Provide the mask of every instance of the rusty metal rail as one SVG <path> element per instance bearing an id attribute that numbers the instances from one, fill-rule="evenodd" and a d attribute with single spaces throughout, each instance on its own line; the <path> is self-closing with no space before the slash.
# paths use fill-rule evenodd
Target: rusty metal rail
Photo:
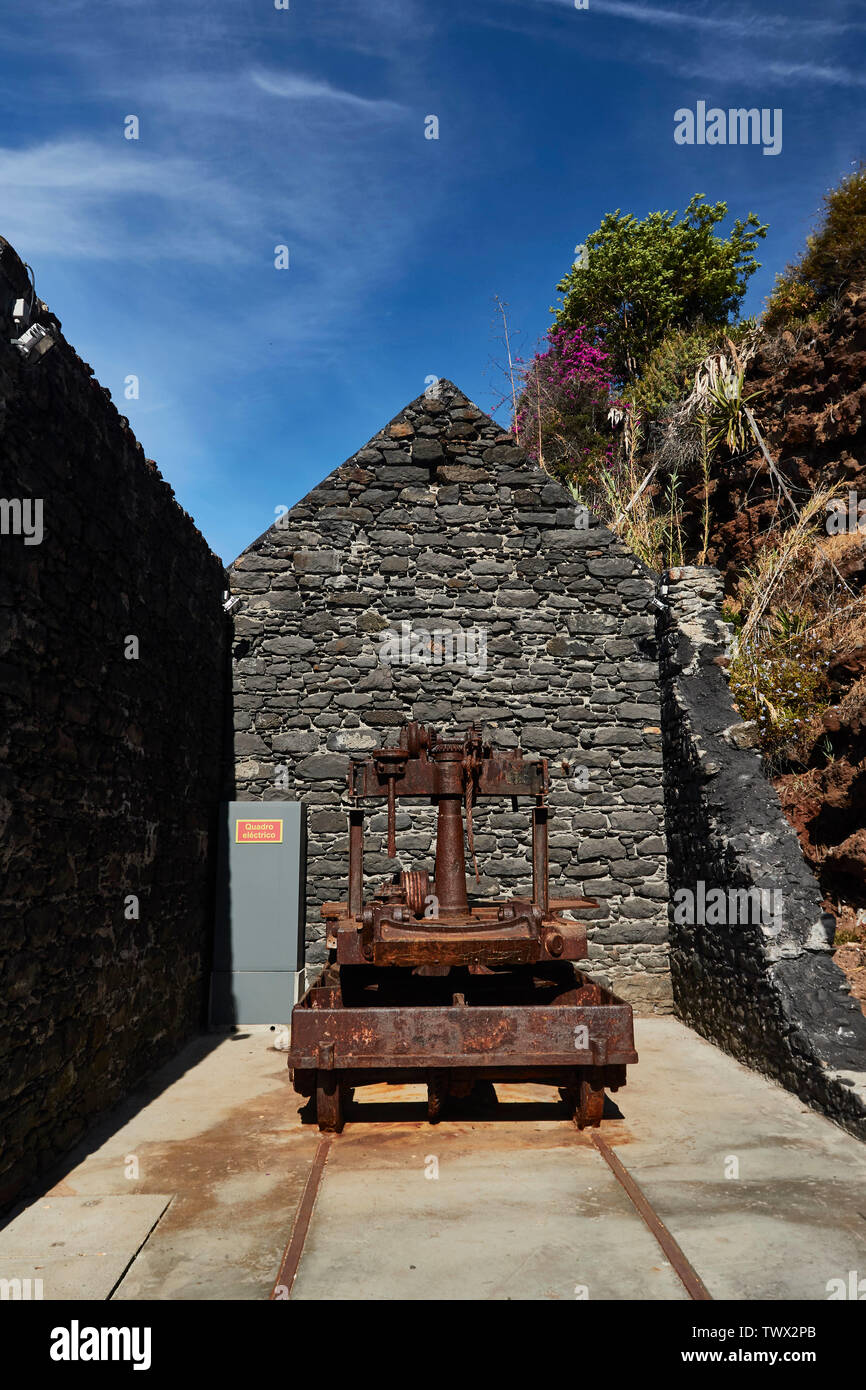
<path id="1" fill-rule="evenodd" d="M 648 1198 L 609 1144 L 595 1131 L 590 1131 L 591 1142 L 610 1169 L 681 1282 L 689 1298 L 694 1301 L 712 1301 L 712 1296 L 678 1243 L 651 1204 Z M 318 1198 L 331 1145 L 339 1140 L 330 1135 L 322 1135 L 320 1139 L 296 1213 L 290 1237 L 269 1299 L 273 1301 L 288 1301 L 297 1275 Z"/>
<path id="2" fill-rule="evenodd" d="M 270 1301 L 283 1301 L 289 1299 L 300 1262 L 320 1187 L 332 1139 L 331 1135 L 321 1135 L 316 1152 L 297 1210 L 291 1234 L 270 1297 Z"/>
<path id="3" fill-rule="evenodd" d="M 699 1301 L 711 1301 L 712 1297 L 677 1242 L 653 1208 L 642 1190 L 610 1146 L 596 1131 L 591 1131 L 591 1140 L 625 1191 L 640 1217 L 661 1248 L 692 1300 Z"/>

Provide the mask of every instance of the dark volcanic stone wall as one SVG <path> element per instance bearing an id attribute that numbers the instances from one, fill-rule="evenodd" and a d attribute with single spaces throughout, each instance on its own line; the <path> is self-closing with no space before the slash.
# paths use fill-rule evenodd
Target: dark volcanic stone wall
<path id="1" fill-rule="evenodd" d="M 244 552 L 230 569 L 234 624 L 235 785 L 237 797 L 250 800 L 299 796 L 309 805 L 308 883 L 310 963 L 325 959 L 319 905 L 346 894 L 348 841 L 343 796 L 348 758 L 395 740 L 400 726 L 410 718 L 452 731 L 476 722 L 493 742 L 550 757 L 552 779 L 551 862 L 553 895 L 587 894 L 599 901 L 591 934 L 591 969 L 644 1009 L 665 1008 L 669 998 L 659 704 L 651 575 L 614 535 L 594 523 L 581 530 L 570 494 L 522 456 L 514 441 L 445 380 L 413 403 Z M 476 810 L 476 846 L 484 893 L 530 890 L 529 811 L 489 801 Z M 478 664 L 389 664 L 382 659 L 383 633 L 477 631 L 486 640 L 486 670 Z M 386 857 L 384 812 L 368 817 L 367 871 L 373 879 L 414 863 L 433 869 L 433 810 L 421 807 L 398 816 L 398 862 Z"/>
<path id="2" fill-rule="evenodd" d="M 833 961 L 817 883 L 803 859 L 796 833 L 784 816 L 776 792 L 763 775 L 752 726 L 742 722 L 733 705 L 724 670 L 729 629 L 721 619 L 723 578 L 711 567 L 671 570 L 666 582 L 666 609 L 658 619 L 662 669 L 666 812 L 671 894 L 671 968 L 676 1008 L 685 1021 L 746 1064 L 762 1070 L 854 1132 L 866 1138 L 866 1021 L 841 971 Z M 694 911 L 691 921 L 677 921 L 675 902 L 680 889 L 698 895 L 700 881 L 705 897 L 713 890 L 767 890 L 767 911 L 744 912 L 727 901 L 724 924 L 713 921 L 715 911 Z"/>
<path id="3" fill-rule="evenodd" d="M 209 842 L 218 799 L 226 650 L 222 568 L 88 368 L 63 339 L 37 363 L 26 363 L 11 344 L 13 298 L 28 291 L 26 272 L 11 248 L 0 240 L 0 499 L 43 499 L 44 535 L 39 545 L 8 529 L 0 538 L 0 951 L 3 984 L 0 993 L 0 1195 L 9 1193 L 77 1140 L 94 1114 L 112 1104 L 173 1052 L 202 1021 L 210 926 Z M 139 659 L 125 659 L 127 637 L 138 637 Z M 36 317 L 53 322 L 43 304 Z"/>

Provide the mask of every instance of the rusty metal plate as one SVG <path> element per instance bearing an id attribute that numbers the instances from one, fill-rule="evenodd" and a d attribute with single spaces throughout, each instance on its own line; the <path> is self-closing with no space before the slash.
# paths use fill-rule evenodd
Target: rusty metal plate
<path id="1" fill-rule="evenodd" d="M 429 1007 L 313 1009 L 299 1005 L 293 1011 L 290 1067 L 302 1069 L 332 1065 L 337 1068 L 491 1066 L 571 1066 L 635 1064 L 631 1006 L 617 1004 L 594 1007 L 579 1006 Z M 320 1050 L 333 1059 L 330 1063 L 322 1061 Z"/>
<path id="2" fill-rule="evenodd" d="M 425 938 L 419 934 L 408 936 L 384 937 L 372 943 L 372 962 L 378 966 L 413 967 L 419 965 L 462 966 L 482 962 L 489 966 L 511 964 L 532 964 L 545 957 L 537 941 L 527 936 L 508 937 L 504 935 L 476 936 L 456 932 L 451 939 L 442 936 Z"/>
<path id="3" fill-rule="evenodd" d="M 390 778 L 372 759 L 362 762 L 351 762 L 346 779 L 350 795 L 356 798 L 387 798 L 389 780 L 393 781 L 395 796 L 428 798 L 436 795 L 441 769 L 435 762 L 409 760 L 405 765 L 394 765 Z M 475 790 L 477 796 L 523 796 L 536 797 L 546 794 L 548 787 L 547 759 L 525 761 L 518 755 L 499 752 L 485 760 L 480 770 Z"/>

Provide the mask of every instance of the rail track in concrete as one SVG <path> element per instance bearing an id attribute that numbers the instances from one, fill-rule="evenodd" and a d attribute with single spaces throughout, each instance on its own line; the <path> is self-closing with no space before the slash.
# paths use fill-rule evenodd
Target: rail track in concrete
<path id="1" fill-rule="evenodd" d="M 712 1297 L 703 1281 L 636 1180 L 597 1127 L 585 1132 L 594 1151 L 601 1157 L 654 1241 L 662 1260 L 674 1273 L 682 1286 L 683 1296 L 696 1301 L 710 1301 Z M 296 1212 L 290 1237 L 270 1296 L 271 1300 L 287 1300 L 291 1298 L 303 1257 L 306 1243 L 322 1192 L 328 1162 L 334 1148 L 339 1150 L 341 1135 L 323 1134 L 320 1138 Z M 562 1122 L 564 1143 L 567 1149 L 570 1138 L 581 1150 L 586 1151 L 586 1142 L 580 1139 L 566 1118 Z M 577 1284 L 572 1297 L 589 1296 L 589 1286 Z M 431 1133 L 429 1147 L 436 1147 L 435 1136 Z M 427 1155 L 427 1165 L 436 1155 Z"/>
<path id="2" fill-rule="evenodd" d="M 269 1294 L 272 1299 L 700 1301 L 727 1300 L 826 1300 L 853 1271 L 866 1276 L 866 1148 L 781 1087 L 736 1062 L 673 1019 L 638 1020 L 639 1065 L 630 1070 L 628 1085 L 608 1099 L 600 1127 L 579 1132 L 548 1087 L 496 1084 L 498 1103 L 446 1114 L 436 1125 L 427 1123 L 424 1088 L 374 1087 L 358 1091 L 341 1135 L 318 1135 Z"/>

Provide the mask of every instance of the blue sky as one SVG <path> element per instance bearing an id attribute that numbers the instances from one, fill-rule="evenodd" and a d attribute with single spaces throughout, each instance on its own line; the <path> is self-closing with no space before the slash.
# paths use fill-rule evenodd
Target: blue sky
<path id="1" fill-rule="evenodd" d="M 695 191 L 727 201 L 733 217 L 754 210 L 770 227 L 744 311 L 758 312 L 778 270 L 796 254 L 815 219 L 822 195 L 863 155 L 866 13 L 864 0 L 711 0 L 591 0 L 583 11 L 567 0 L 291 0 L 288 11 L 254 0 L 5 0 L 0 79 L 0 230 L 35 270 L 37 287 L 218 554 L 227 562 L 419 392 L 430 375 L 450 377 L 488 411 L 505 395 L 495 295 L 507 302 L 512 336 L 527 355 L 547 330 L 557 282 L 606 211 L 682 209 Z M 765 157 L 760 147 L 677 146 L 673 139 L 675 109 L 697 103 L 783 109 L 782 153 Z M 290 269 L 274 269 L 274 247 L 289 246 Z M 124 379 L 140 378 L 140 399 L 124 400 Z M 139 117 L 139 140 L 124 139 L 125 117 Z M 439 117 L 439 140 L 423 137 L 428 115 Z"/>

